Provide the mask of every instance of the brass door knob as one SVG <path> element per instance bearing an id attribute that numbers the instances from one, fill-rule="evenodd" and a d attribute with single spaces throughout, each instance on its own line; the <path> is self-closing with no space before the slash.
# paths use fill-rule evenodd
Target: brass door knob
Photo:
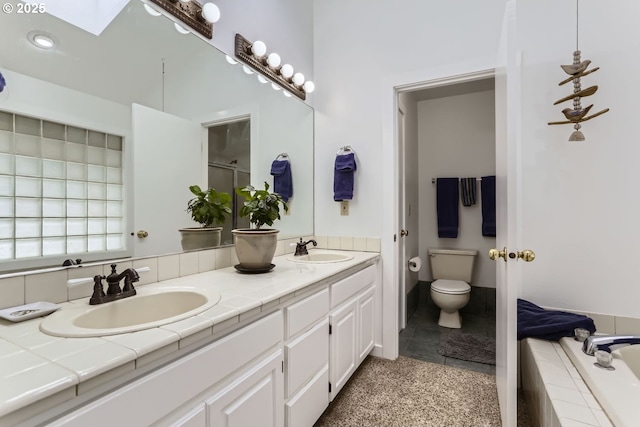
<path id="1" fill-rule="evenodd" d="M 532 262 L 535 258 L 535 253 L 530 250 L 526 249 L 522 251 L 518 251 L 517 254 L 518 259 L 522 259 L 526 262 Z"/>
<path id="2" fill-rule="evenodd" d="M 137 233 L 137 237 L 142 239 L 147 237 L 148 236 L 148 232 L 144 230 L 139 230 Z"/>
<path id="3" fill-rule="evenodd" d="M 507 259 L 507 251 L 506 247 L 502 249 L 504 250 L 500 250 L 496 248 L 493 248 L 489 250 L 489 258 L 494 261 L 501 257 L 503 258 L 506 263 Z"/>
<path id="4" fill-rule="evenodd" d="M 400 233 L 401 237 L 408 236 L 409 233 L 408 230 L 404 230 L 403 228 Z"/>

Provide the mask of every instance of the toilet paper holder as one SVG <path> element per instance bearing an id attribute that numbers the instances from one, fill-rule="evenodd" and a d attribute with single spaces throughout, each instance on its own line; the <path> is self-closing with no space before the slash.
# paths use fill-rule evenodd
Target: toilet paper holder
<path id="1" fill-rule="evenodd" d="M 421 267 L 421 259 L 418 257 L 413 257 L 407 261 L 408 266 L 409 270 L 413 272 L 417 272 L 420 271 Z"/>

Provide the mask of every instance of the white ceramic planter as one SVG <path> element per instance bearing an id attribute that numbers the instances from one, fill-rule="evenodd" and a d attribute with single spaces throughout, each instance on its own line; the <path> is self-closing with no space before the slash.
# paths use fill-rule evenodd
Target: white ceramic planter
<path id="1" fill-rule="evenodd" d="M 183 251 L 201 249 L 212 247 L 216 247 L 220 245 L 222 227 L 204 228 L 198 227 L 186 228 L 179 229 L 181 236 L 181 242 Z"/>
<path id="2" fill-rule="evenodd" d="M 234 229 L 232 232 L 234 236 L 236 254 L 239 261 L 239 266 L 246 270 L 265 271 L 271 268 L 277 244 L 277 235 L 280 231 L 276 229 Z"/>

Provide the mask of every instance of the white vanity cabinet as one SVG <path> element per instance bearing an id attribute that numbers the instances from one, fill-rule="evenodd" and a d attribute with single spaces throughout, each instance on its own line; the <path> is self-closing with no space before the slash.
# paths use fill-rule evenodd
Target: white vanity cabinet
<path id="1" fill-rule="evenodd" d="M 283 379 L 283 317 L 281 309 L 215 342 L 112 392 L 53 422 L 48 425 L 69 427 L 132 426 L 231 426 L 282 426 L 284 422 Z"/>
<path id="2" fill-rule="evenodd" d="M 374 302 L 376 274 L 375 266 L 371 266 L 357 273 L 336 283 L 331 286 L 331 309 L 329 320 L 331 328 L 330 341 L 330 399 L 332 401 L 374 346 L 375 339 L 374 318 L 375 307 Z"/>

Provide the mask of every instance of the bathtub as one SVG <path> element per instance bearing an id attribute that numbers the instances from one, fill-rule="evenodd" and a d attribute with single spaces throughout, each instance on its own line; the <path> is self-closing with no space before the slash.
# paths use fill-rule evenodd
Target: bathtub
<path id="1" fill-rule="evenodd" d="M 640 345 L 626 346 L 612 352 L 613 358 L 612 366 L 616 369 L 611 371 L 600 368 L 594 365 L 595 357 L 586 355 L 582 351 L 582 343 L 578 342 L 572 338 L 562 338 L 560 344 L 563 349 L 596 399 L 611 421 L 617 427 L 634 427 L 640 425 Z"/>

